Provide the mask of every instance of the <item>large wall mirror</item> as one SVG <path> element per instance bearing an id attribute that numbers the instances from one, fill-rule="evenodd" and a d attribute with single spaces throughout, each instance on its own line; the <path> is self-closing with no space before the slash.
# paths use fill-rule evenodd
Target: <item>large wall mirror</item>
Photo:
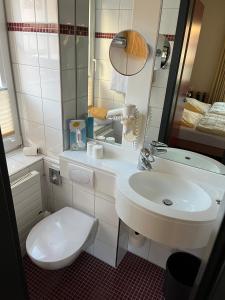
<path id="1" fill-rule="evenodd" d="M 59 0 L 59 15 L 61 27 L 60 34 L 61 69 L 63 104 L 64 142 L 64 149 L 68 149 L 69 145 L 68 124 L 68 119 L 84 119 L 88 116 L 93 117 L 94 131 L 92 138 L 105 142 L 121 144 L 122 142 L 123 126 L 117 114 L 117 109 L 124 107 L 127 93 L 128 77 L 123 75 L 132 75 L 141 71 L 144 67 L 149 55 L 149 49 L 144 37 L 135 31 L 130 30 L 122 31 L 125 29 L 132 28 L 133 20 L 134 0 L 123 1 L 121 5 L 119 1 L 113 5 L 106 1 L 76 0 L 68 1 L 65 9 L 64 0 Z M 121 50 L 126 56 L 125 64 L 127 70 L 123 70 L 115 66 L 121 57 Z"/>
<path id="2" fill-rule="evenodd" d="M 165 152 L 157 154 L 161 157 L 221 174 L 225 174 L 225 77 L 224 69 L 225 61 L 225 48 L 224 44 L 225 28 L 225 20 L 224 15 L 225 5 L 224 1 L 202 0 L 196 0 L 194 6 L 190 8 L 189 15 L 185 21 L 184 18 L 178 18 L 178 24 L 179 30 L 176 31 L 176 36 L 167 32 L 167 37 L 169 40 L 172 55 L 167 62 L 165 69 L 157 67 L 160 65 L 156 57 L 155 63 L 156 65 L 153 80 L 150 101 L 150 108 L 145 143 L 148 144 L 153 140 L 159 140 L 168 144 L 170 148 Z M 161 43 L 162 36 L 160 33 L 158 45 Z M 182 12 L 182 6 L 184 1 L 181 1 L 180 11 Z M 161 19 L 161 24 L 165 21 Z M 185 32 L 189 34 L 184 35 Z"/>

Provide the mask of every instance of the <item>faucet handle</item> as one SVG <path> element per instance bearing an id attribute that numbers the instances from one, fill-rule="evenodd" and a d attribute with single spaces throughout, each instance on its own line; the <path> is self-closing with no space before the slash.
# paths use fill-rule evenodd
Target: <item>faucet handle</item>
<path id="1" fill-rule="evenodd" d="M 160 147 L 164 148 L 163 147 L 165 148 L 169 146 L 168 145 L 164 143 L 157 141 L 156 142 L 155 140 L 151 142 L 150 145 L 150 146 L 158 148 L 158 147 L 162 148 Z"/>

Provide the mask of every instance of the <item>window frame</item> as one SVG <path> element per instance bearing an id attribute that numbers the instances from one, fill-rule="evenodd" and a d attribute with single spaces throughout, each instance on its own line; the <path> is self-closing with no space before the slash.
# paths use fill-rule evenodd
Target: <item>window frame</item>
<path id="1" fill-rule="evenodd" d="M 6 152 L 11 151 L 19 147 L 22 143 L 21 133 L 19 120 L 18 115 L 18 109 L 17 105 L 15 89 L 14 85 L 12 69 L 9 46 L 8 35 L 6 24 L 5 11 L 3 0 L 0 0 L 0 46 L 1 44 L 0 51 L 0 57 L 4 57 L 4 60 L 1 59 L 1 66 L 3 66 L 5 78 L 4 79 L 7 85 L 10 101 L 10 105 L 12 110 L 14 127 L 14 134 L 8 136 L 3 138 L 4 147 Z"/>

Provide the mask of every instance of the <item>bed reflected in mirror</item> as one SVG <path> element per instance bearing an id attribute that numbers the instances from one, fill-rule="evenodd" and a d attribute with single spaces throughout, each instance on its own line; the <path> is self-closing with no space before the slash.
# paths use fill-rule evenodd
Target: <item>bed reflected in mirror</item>
<path id="1" fill-rule="evenodd" d="M 157 153 L 157 155 L 166 159 L 189 165 L 217 173 L 225 174 L 225 64 L 225 48 L 224 39 L 225 29 L 218 33 L 217 29 L 224 20 L 219 13 L 214 23 L 215 27 L 211 27 L 209 19 L 211 17 L 209 1 L 208 2 L 197 0 L 193 10 L 193 16 L 190 20 L 190 24 L 183 25 L 183 32 L 189 32 L 186 35 L 182 35 L 181 31 L 182 24 L 178 22 L 174 44 L 171 51 L 172 57 L 166 69 L 160 69 L 154 68 L 153 85 L 150 98 L 150 111 L 148 119 L 149 126 L 146 131 L 146 136 L 145 145 L 155 139 L 156 139 L 169 145 L 167 152 Z M 162 116 L 157 133 L 155 113 L 160 114 L 159 106 L 162 105 Z"/>

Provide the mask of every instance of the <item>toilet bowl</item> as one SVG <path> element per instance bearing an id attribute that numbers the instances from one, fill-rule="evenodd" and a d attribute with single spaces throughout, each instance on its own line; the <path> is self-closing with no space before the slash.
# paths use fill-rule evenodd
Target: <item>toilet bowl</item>
<path id="1" fill-rule="evenodd" d="M 69 265 L 77 258 L 80 253 L 91 245 L 94 241 L 97 230 L 98 224 L 97 220 L 94 218 L 73 208 L 66 207 L 45 218 L 33 227 L 28 236 L 26 242 L 26 247 L 27 253 L 30 258 L 35 264 L 44 269 L 53 270 L 59 269 Z"/>

